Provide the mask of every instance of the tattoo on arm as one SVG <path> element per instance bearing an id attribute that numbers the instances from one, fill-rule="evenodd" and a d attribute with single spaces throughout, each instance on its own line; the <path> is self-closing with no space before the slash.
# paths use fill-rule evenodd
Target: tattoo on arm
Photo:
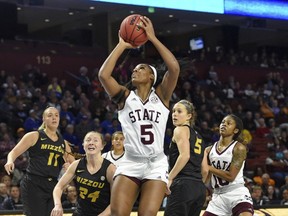
<path id="1" fill-rule="evenodd" d="M 244 160 L 246 159 L 246 155 L 247 153 L 245 148 L 239 148 L 235 149 L 236 151 L 234 153 L 232 160 L 231 165 L 233 165 L 238 169 L 240 170 Z"/>

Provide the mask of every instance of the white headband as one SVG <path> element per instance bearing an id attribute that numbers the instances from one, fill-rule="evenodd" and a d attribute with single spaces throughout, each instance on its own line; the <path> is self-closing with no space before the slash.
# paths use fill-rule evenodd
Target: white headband
<path id="1" fill-rule="evenodd" d="M 154 75 L 154 79 L 153 86 L 154 86 L 157 80 L 157 72 L 156 68 L 151 65 L 148 66 L 152 69 Z"/>

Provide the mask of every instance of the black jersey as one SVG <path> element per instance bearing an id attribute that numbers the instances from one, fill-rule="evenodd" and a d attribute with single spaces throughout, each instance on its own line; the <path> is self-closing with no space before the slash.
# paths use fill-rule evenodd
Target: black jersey
<path id="1" fill-rule="evenodd" d="M 192 128 L 188 126 L 190 130 L 190 158 L 186 165 L 183 168 L 178 174 L 175 178 L 184 177 L 188 177 L 197 180 L 201 180 L 202 182 L 201 167 L 202 159 L 204 154 L 205 146 L 204 147 L 204 142 L 200 134 L 199 134 Z M 175 142 L 171 141 L 169 151 L 169 167 L 170 171 L 174 166 L 179 156 L 179 151 L 177 146 Z"/>
<path id="2" fill-rule="evenodd" d="M 106 173 L 109 166 L 112 163 L 106 159 L 104 159 L 101 167 L 96 173 L 90 174 L 86 167 L 87 162 L 86 157 L 81 159 L 76 169 L 75 174 L 75 183 L 79 193 L 79 197 L 76 211 L 77 215 L 94 216 L 99 214 L 105 210 L 110 203 L 110 184 L 107 180 Z"/>
<path id="3" fill-rule="evenodd" d="M 29 155 L 29 162 L 27 170 L 28 173 L 31 174 L 44 177 L 48 177 L 57 178 L 64 163 L 63 157 L 65 148 L 65 144 L 64 140 L 61 135 L 57 133 L 59 139 L 55 142 L 49 138 L 43 130 L 39 130 L 39 137 L 35 145 L 28 149 Z"/>

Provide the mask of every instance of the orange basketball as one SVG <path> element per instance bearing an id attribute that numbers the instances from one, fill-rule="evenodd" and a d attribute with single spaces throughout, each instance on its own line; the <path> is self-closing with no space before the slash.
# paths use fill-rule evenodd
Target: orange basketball
<path id="1" fill-rule="evenodd" d="M 144 29 L 139 26 L 144 25 L 140 18 L 142 16 L 138 14 L 133 14 L 128 16 L 122 21 L 122 22 L 120 26 L 120 35 L 123 40 L 131 44 L 136 47 L 140 46 L 147 42 L 147 37 L 146 33 Z"/>

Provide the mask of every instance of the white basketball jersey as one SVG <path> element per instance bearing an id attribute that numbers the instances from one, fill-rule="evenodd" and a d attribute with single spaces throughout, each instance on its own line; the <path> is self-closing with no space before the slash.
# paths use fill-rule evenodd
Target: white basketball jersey
<path id="1" fill-rule="evenodd" d="M 130 91 L 130 93 L 125 102 L 123 109 L 118 111 L 119 120 L 124 134 L 125 139 L 124 141 L 125 151 L 127 154 L 131 154 L 135 157 L 151 156 L 156 155 L 163 152 L 163 147 L 165 131 L 169 113 L 169 109 L 164 105 L 158 96 L 155 92 L 153 87 L 147 101 L 144 102 L 138 97 L 134 91 Z"/>
<path id="2" fill-rule="evenodd" d="M 113 163 L 116 167 L 118 167 L 123 157 L 125 152 L 121 155 L 115 155 L 113 151 L 109 151 L 104 153 L 103 152 L 102 157 L 108 160 Z"/>
<path id="3" fill-rule="evenodd" d="M 221 152 L 220 153 L 217 149 L 219 143 L 217 142 L 213 145 L 209 154 L 209 156 L 210 164 L 216 168 L 221 170 L 228 171 L 230 167 L 232 159 L 233 154 L 233 150 L 235 146 L 237 143 L 237 141 L 233 141 L 230 145 L 226 147 L 226 149 Z M 219 177 L 212 174 L 211 179 L 211 186 L 214 188 L 223 188 L 223 187 L 235 184 L 244 184 L 243 171 L 245 163 L 245 160 L 238 174 L 233 182 L 229 182 Z"/>

